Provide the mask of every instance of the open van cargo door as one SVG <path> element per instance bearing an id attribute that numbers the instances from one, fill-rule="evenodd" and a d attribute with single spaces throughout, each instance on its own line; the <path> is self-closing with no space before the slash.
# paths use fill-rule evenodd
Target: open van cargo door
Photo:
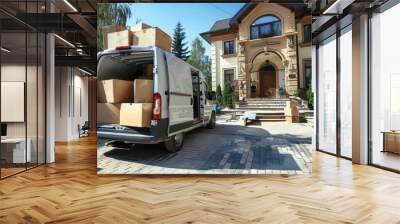
<path id="1" fill-rule="evenodd" d="M 167 52 L 166 57 L 168 69 L 169 99 L 169 121 L 170 127 L 169 133 L 175 132 L 191 126 L 193 121 L 193 96 L 191 71 L 191 67 L 185 62 L 173 55 Z"/>

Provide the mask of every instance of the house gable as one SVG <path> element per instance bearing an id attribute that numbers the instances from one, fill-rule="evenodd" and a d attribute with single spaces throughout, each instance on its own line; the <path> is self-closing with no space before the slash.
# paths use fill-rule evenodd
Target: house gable
<path id="1" fill-rule="evenodd" d="M 248 11 L 247 15 L 243 16 L 243 18 L 238 25 L 239 29 L 239 40 L 250 40 L 250 27 L 253 22 L 257 19 L 263 16 L 267 15 L 271 15 L 275 16 L 279 18 L 281 22 L 282 31 L 282 35 L 288 33 L 295 32 L 295 19 L 294 12 L 287 8 L 278 4 L 258 3 L 253 9 Z"/>

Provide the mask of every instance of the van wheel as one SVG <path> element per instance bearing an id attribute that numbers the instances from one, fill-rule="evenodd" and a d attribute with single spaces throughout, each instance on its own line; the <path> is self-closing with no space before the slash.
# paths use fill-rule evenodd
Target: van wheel
<path id="1" fill-rule="evenodd" d="M 209 123 L 207 124 L 207 128 L 212 129 L 214 129 L 216 125 L 216 117 L 215 112 L 212 112 L 211 118 Z"/>
<path id="2" fill-rule="evenodd" d="M 171 137 L 168 141 L 164 142 L 165 149 L 169 152 L 173 153 L 178 151 L 183 147 L 184 137 L 183 132 L 182 134 L 178 134 L 174 136 Z"/>
<path id="3" fill-rule="evenodd" d="M 115 148 L 130 148 L 130 145 L 122 141 L 118 141 L 112 140 L 107 142 L 104 144 L 108 147 Z"/>

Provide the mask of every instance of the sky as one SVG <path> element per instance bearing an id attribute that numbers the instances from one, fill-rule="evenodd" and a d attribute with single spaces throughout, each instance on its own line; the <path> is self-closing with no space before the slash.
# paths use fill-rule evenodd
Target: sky
<path id="1" fill-rule="evenodd" d="M 175 27 L 178 21 L 180 21 L 184 28 L 186 35 L 187 46 L 190 48 L 192 41 L 198 36 L 203 42 L 203 44 L 206 48 L 206 55 L 210 55 L 210 46 L 199 34 L 207 31 L 211 28 L 215 21 L 222 19 L 231 18 L 245 3 L 130 3 L 131 10 L 133 16 L 128 19 L 127 25 L 132 26 L 139 20 L 149 25 L 158 27 L 171 36 L 172 39 Z"/>

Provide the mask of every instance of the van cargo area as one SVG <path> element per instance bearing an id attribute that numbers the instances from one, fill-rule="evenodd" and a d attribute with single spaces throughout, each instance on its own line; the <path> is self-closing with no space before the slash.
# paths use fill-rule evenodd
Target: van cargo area
<path id="1" fill-rule="evenodd" d="M 115 129 L 114 128 L 130 130 L 134 130 L 147 133 L 150 126 L 152 115 L 153 90 L 154 86 L 153 81 L 154 55 L 153 51 L 137 51 L 133 52 L 123 52 L 112 54 L 102 56 L 98 62 L 98 114 L 97 122 L 99 127 Z"/>

